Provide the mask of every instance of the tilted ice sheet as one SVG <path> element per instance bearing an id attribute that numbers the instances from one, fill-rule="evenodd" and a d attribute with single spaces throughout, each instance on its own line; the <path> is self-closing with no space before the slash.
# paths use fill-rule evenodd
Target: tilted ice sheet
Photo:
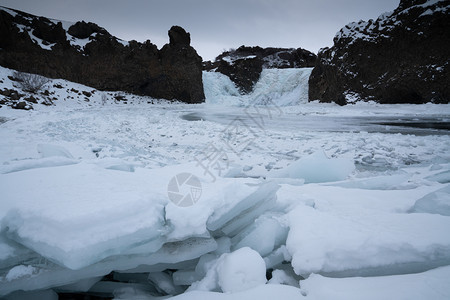
<path id="1" fill-rule="evenodd" d="M 428 194 L 416 201 L 410 212 L 423 213 L 440 214 L 446 216 L 450 216 L 450 185 L 449 185 L 432 193 Z"/>
<path id="2" fill-rule="evenodd" d="M 445 300 L 450 298 L 450 286 L 448 281 L 450 277 L 450 266 L 446 266 L 421 273 L 415 274 L 362 278 L 361 277 L 347 278 L 330 278 L 315 274 L 312 274 L 308 279 L 300 281 L 301 292 L 306 296 L 301 299 L 310 300 L 334 299 L 337 300 L 356 300 L 363 299 L 370 300 L 389 299 L 420 300 L 424 299 Z"/>
<path id="3" fill-rule="evenodd" d="M 307 275 L 311 273 L 321 273 L 339 277 L 348 276 L 366 276 L 398 274 L 402 274 L 427 270 L 437 266 L 450 264 L 450 236 L 447 231 L 450 226 L 450 217 L 440 215 L 388 213 L 362 210 L 357 214 L 343 211 L 339 212 L 327 212 L 318 210 L 308 206 L 300 205 L 289 213 L 289 221 L 290 229 L 286 245 L 292 256 L 292 265 L 296 273 L 302 275 Z"/>
<path id="4" fill-rule="evenodd" d="M 30 248 L 46 257 L 70 268 L 78 269 L 96 262 L 110 255 L 117 254 L 148 241 L 156 239 L 162 234 L 164 218 L 163 209 L 166 201 L 163 189 L 156 187 L 157 182 L 148 181 L 145 174 L 136 173 L 139 176 L 126 176 L 131 173 L 103 169 L 93 164 L 79 163 L 81 164 L 60 167 L 35 169 L 2 175 L 1 183 L 3 194 L 1 209 L 2 227 L 9 237 Z M 19 182 L 26 182 L 26 188 L 16 188 Z"/>
<path id="5" fill-rule="evenodd" d="M 326 182 L 344 180 L 355 170 L 353 159 L 345 158 L 328 158 L 323 151 L 318 151 L 318 152 L 302 158 L 294 162 L 284 169 L 272 171 L 269 175 L 270 177 L 285 178 L 304 179 L 306 183 Z"/>
<path id="6" fill-rule="evenodd" d="M 95 164 L 80 163 L 67 166 L 33 169 L 1 175 L 0 186 L 3 192 L 3 200 L 0 204 L 0 216 L 3 228 L 9 237 L 60 264 L 73 269 L 79 269 L 101 260 L 109 256 L 127 253 L 132 254 L 155 252 L 166 241 L 182 240 L 194 236 L 209 236 L 206 226 L 209 219 L 214 220 L 219 219 L 235 206 L 239 206 L 240 201 L 248 202 L 247 197 L 260 189 L 255 180 L 249 179 L 234 180 L 225 179 L 212 183 L 204 182 L 202 195 L 197 205 L 185 208 L 181 208 L 168 201 L 167 185 L 171 178 L 184 170 L 191 170 L 193 165 L 183 165 L 153 170 L 139 168 L 132 172 L 105 169 Z M 19 182 L 26 182 L 27 188 L 17 188 Z M 259 198 L 251 197 L 255 202 Z M 202 173 L 197 167 L 197 173 Z M 254 184 L 249 187 L 248 182 Z"/>
<path id="7" fill-rule="evenodd" d="M 163 247 L 156 252 L 139 255 L 122 255 L 109 257 L 97 263 L 78 270 L 72 270 L 54 265 L 50 264 L 41 264 L 35 269 L 36 273 L 31 276 L 27 276 L 21 277 L 16 280 L 8 281 L 0 278 L 0 295 L 5 295 L 13 291 L 20 290 L 36 290 L 53 287 L 76 283 L 83 279 L 107 275 L 113 270 L 131 273 L 137 273 L 152 272 L 155 270 L 154 266 L 160 266 L 164 270 L 168 268 L 175 268 L 182 267 L 184 263 L 197 258 L 205 254 L 216 250 L 218 246 L 215 240 L 211 238 L 207 239 L 203 238 L 192 238 L 184 241 L 170 243 L 166 243 Z"/>
<path id="8" fill-rule="evenodd" d="M 236 299 L 245 300 L 252 300 L 256 299 L 261 300 L 270 300 L 277 299 L 281 297 L 284 299 L 303 299 L 300 289 L 293 287 L 285 285 L 265 284 L 267 285 L 260 285 L 254 288 L 243 291 L 232 293 L 209 292 L 203 291 L 196 291 L 188 292 L 178 296 L 169 298 L 175 300 L 196 300 L 200 299 L 219 300 L 232 300 Z"/>

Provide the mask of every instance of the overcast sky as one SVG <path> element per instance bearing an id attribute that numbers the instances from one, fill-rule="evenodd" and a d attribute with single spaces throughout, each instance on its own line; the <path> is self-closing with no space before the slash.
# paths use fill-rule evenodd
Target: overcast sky
<path id="1" fill-rule="evenodd" d="M 212 59 L 225 50 L 239 47 L 240 45 L 270 47 L 301 47 L 316 53 L 321 47 L 331 46 L 335 33 L 349 22 L 377 18 L 380 14 L 395 9 L 400 0 L 0 0 L 0 5 L 55 19 L 70 21 L 84 20 L 94 22 L 105 28 L 112 34 L 122 39 L 142 41 L 149 39 L 159 47 L 168 42 L 167 32 L 173 24 L 181 26 L 191 33 L 191 44 L 206 61 Z"/>

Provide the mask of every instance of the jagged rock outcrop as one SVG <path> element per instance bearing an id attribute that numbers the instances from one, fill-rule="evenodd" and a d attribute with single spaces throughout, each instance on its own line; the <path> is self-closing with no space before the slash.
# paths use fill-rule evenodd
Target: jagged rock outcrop
<path id="1" fill-rule="evenodd" d="M 437 1 L 433 0 L 401 0 L 398 8 L 392 12 L 381 15 L 377 20 L 361 21 L 348 24 L 338 32 L 334 39 L 334 45 L 330 48 L 322 49 L 319 53 L 317 62 L 309 80 L 309 99 L 325 102 L 335 102 L 341 105 L 356 100 L 373 100 L 383 103 L 422 103 L 426 102 L 443 103 L 448 103 L 450 96 L 450 72 L 449 68 L 450 54 L 450 1 L 446 0 Z"/>
<path id="2" fill-rule="evenodd" d="M 253 89 L 254 84 L 258 81 L 261 72 L 263 68 L 291 68 L 312 67 L 315 65 L 316 55 L 308 51 L 301 48 L 296 49 L 276 48 L 272 48 L 250 47 L 242 46 L 237 49 L 224 52 L 216 58 L 214 62 L 204 62 L 204 70 L 214 70 L 228 76 L 236 85 L 240 89 L 242 93 L 250 93 Z"/>
<path id="3" fill-rule="evenodd" d="M 202 77 L 202 59 L 190 45 L 190 35 L 183 28 L 176 26 L 172 27 L 169 31 L 170 42 L 160 50 L 149 41 L 141 43 L 135 41 L 125 42 L 113 36 L 104 29 L 93 23 L 79 22 L 69 25 L 65 25 L 61 22 L 42 17 L 38 17 L 18 11 L 0 7 L 0 65 L 9 68 L 25 72 L 34 73 L 53 78 L 61 78 L 87 85 L 102 90 L 119 90 L 159 98 L 195 103 L 203 102 L 205 98 L 203 90 Z"/>

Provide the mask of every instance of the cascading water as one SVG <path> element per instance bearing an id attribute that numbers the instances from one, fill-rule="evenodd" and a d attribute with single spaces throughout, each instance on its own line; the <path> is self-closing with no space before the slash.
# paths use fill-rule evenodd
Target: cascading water
<path id="1" fill-rule="evenodd" d="M 251 104 L 286 106 L 296 105 L 308 102 L 308 80 L 313 68 L 292 68 L 290 69 L 264 69 L 252 92 L 247 95 L 241 95 L 239 91 L 232 81 L 227 76 L 217 72 L 203 72 L 203 82 L 206 99 L 206 103 L 235 106 L 245 106 Z"/>

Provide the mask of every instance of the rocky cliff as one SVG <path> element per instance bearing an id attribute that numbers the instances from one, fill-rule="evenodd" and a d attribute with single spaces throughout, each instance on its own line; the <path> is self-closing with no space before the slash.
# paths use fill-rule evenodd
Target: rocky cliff
<path id="1" fill-rule="evenodd" d="M 254 84 L 258 81 L 261 72 L 263 68 L 290 68 L 313 67 L 316 60 L 316 55 L 308 51 L 301 48 L 296 49 L 276 48 L 272 48 L 250 47 L 242 46 L 237 49 L 224 52 L 216 58 L 214 62 L 207 62 L 203 65 L 205 70 L 214 70 L 228 76 L 235 83 L 242 93 L 248 93 L 252 91 Z"/>
<path id="2" fill-rule="evenodd" d="M 343 104 L 356 100 L 373 100 L 383 103 L 422 103 L 426 102 L 443 103 L 448 103 L 450 98 L 450 72 L 449 68 L 450 48 L 450 0 L 401 0 L 398 8 L 392 12 L 381 15 L 377 20 L 361 21 L 348 24 L 338 32 L 334 39 L 334 45 L 330 48 L 322 49 L 319 53 L 317 63 L 311 75 L 309 82 L 309 99 Z"/>
<path id="3" fill-rule="evenodd" d="M 120 90 L 153 97 L 171 100 L 175 99 L 190 103 L 204 102 L 204 96 L 202 80 L 202 59 L 190 45 L 190 35 L 183 28 L 176 26 L 172 27 L 169 31 L 170 42 L 160 50 L 149 41 L 141 43 L 135 41 L 125 42 L 111 35 L 104 29 L 95 24 L 82 21 L 75 23 L 62 22 L 35 16 L 22 12 L 0 7 L 0 65 L 9 68 L 25 72 L 34 73 L 53 78 L 62 78 L 103 90 Z"/>

